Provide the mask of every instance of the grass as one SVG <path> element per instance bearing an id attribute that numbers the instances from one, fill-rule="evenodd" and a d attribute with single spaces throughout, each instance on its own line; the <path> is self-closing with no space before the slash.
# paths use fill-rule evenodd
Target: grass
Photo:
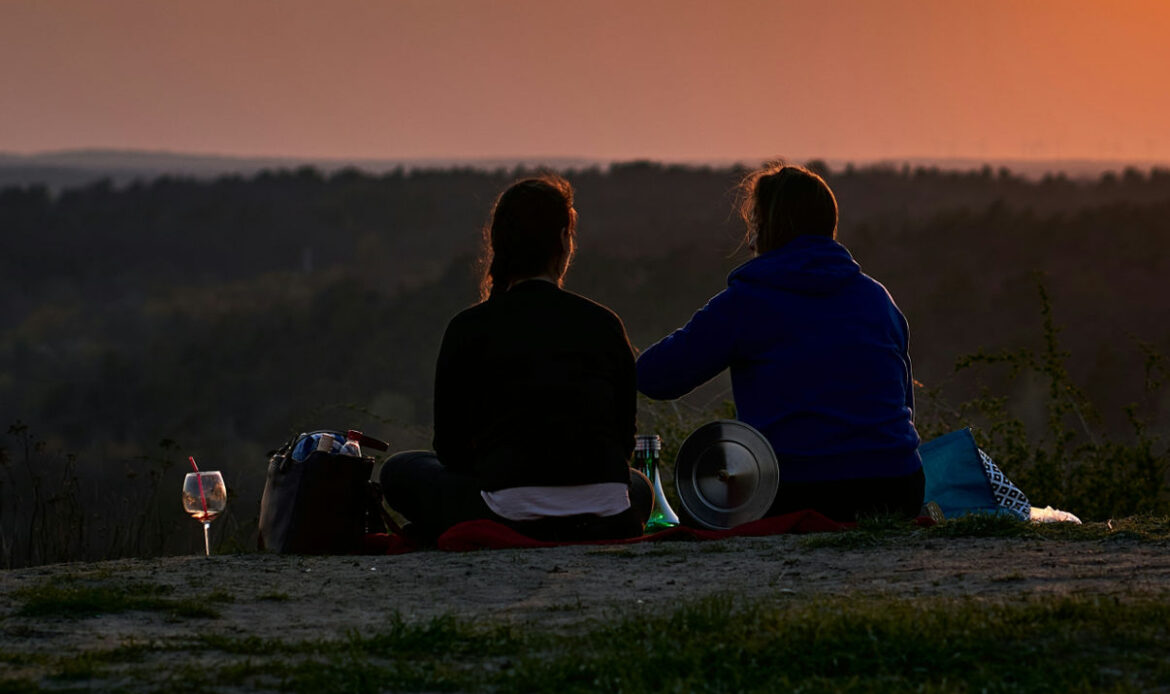
<path id="1" fill-rule="evenodd" d="M 132 611 L 162 611 L 175 618 L 218 618 L 220 613 L 213 606 L 218 603 L 229 602 L 234 598 L 226 593 L 214 593 L 196 596 L 172 597 L 174 590 L 172 586 L 144 583 L 95 583 L 68 577 L 15 591 L 12 596 L 22 603 L 16 614 L 26 617 L 53 617 L 71 619 L 81 619 L 94 616 Z"/>
<path id="2" fill-rule="evenodd" d="M 503 622 L 487 617 L 472 621 L 446 617 L 417 621 L 395 616 L 375 632 L 350 634 L 342 639 L 263 639 L 198 628 L 181 638 L 58 651 L 28 651 L 23 638 L 0 644 L 0 692 L 65 691 L 275 691 L 308 692 L 423 691 L 560 692 L 904 691 L 949 692 L 992 691 L 1045 692 L 1150 691 L 1170 684 L 1170 661 L 1164 646 L 1170 636 L 1170 601 L 1166 597 L 1033 594 L 998 598 L 912 597 L 860 593 L 819 597 L 795 596 L 775 586 L 768 597 L 748 601 L 725 596 L 682 602 L 666 612 L 632 604 L 609 619 L 583 618 L 571 632 L 563 624 Z M 986 537 L 1028 541 L 1133 542 L 1165 545 L 1170 539 L 1170 518 L 1142 517 L 1082 525 L 1035 525 L 988 516 L 959 519 L 926 529 L 885 518 L 866 519 L 855 531 L 804 536 L 797 543 L 830 547 L 916 543 L 940 545 L 952 537 Z M 75 618 L 139 610 L 185 615 L 184 605 L 222 604 L 231 598 L 215 594 L 180 598 L 172 587 L 89 572 L 14 591 L 15 617 L 1 620 L 0 627 L 10 637 L 35 618 Z M 272 590 L 255 596 L 254 601 L 280 603 L 291 597 Z M 1016 571 L 991 579 L 1009 584 L 1025 578 Z M 702 545 L 678 543 L 683 557 Z M 621 557 L 632 549 L 607 550 Z M 185 614 L 210 618 L 206 611 Z"/>
<path id="3" fill-rule="evenodd" d="M 185 691 L 214 691 L 228 687 L 260 691 L 322 692 L 409 691 L 577 692 L 740 691 L 894 691 L 963 692 L 984 690 L 1030 692 L 1147 691 L 1170 682 L 1170 660 L 1163 650 L 1170 626 L 1170 603 L 1148 598 L 1119 599 L 1096 596 L 1035 597 L 1008 603 L 949 598 L 914 599 L 858 596 L 801 600 L 781 597 L 754 601 L 717 597 L 686 603 L 664 614 L 639 609 L 611 622 L 591 623 L 570 635 L 533 624 L 523 626 L 461 621 L 448 617 L 413 623 L 398 618 L 377 634 L 351 634 L 348 639 L 299 641 L 210 635 L 167 645 L 128 644 L 118 648 L 43 656 L 40 671 L 56 688 L 85 680 L 98 689 L 134 682 L 134 690 L 166 691 L 181 683 Z M 28 671 L 0 676 L 0 691 L 37 691 Z"/>
<path id="4" fill-rule="evenodd" d="M 1170 517 L 1140 516 L 1103 522 L 1092 522 L 1079 525 L 1064 523 L 1041 524 L 1022 522 L 1006 515 L 974 514 L 950 520 L 928 528 L 919 528 L 900 520 L 878 518 L 862 520 L 855 530 L 837 533 L 818 533 L 802 537 L 797 545 L 806 550 L 829 548 L 848 550 L 927 541 L 944 538 L 1019 538 L 1039 540 L 1080 541 L 1133 541 L 1155 543 L 1170 543 Z"/>

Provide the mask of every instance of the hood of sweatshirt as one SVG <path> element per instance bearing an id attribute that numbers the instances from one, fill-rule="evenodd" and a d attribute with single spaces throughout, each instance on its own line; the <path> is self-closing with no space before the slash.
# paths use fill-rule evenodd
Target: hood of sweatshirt
<path id="1" fill-rule="evenodd" d="M 834 240 L 823 236 L 799 236 L 782 247 L 753 258 L 732 271 L 728 278 L 728 284 L 743 283 L 752 286 L 773 288 L 801 294 L 829 294 L 835 292 L 856 278 L 861 272 L 860 267 L 845 247 Z"/>

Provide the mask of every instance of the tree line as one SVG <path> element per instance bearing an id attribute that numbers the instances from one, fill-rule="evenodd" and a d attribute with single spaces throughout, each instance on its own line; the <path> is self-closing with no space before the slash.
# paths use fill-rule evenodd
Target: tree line
<path id="1" fill-rule="evenodd" d="M 107 182 L 52 193 L 42 185 L 0 189 L 0 420 L 35 433 L 44 452 L 76 455 L 75 475 L 96 483 L 189 451 L 222 470 L 236 491 L 240 528 L 254 515 L 266 452 L 302 428 L 363 427 L 403 448 L 428 445 L 431 377 L 437 346 L 449 316 L 476 300 L 475 260 L 493 196 L 526 170 L 397 171 L 377 176 L 350 169 L 328 175 L 306 168 L 208 180 L 164 178 L 117 187 Z M 976 397 L 985 386 L 1011 395 L 1011 406 L 1025 422 L 1044 418 L 1042 382 L 994 368 L 955 373 L 956 358 L 980 350 L 1016 349 L 1039 343 L 1036 275 L 1041 272 L 1069 357 L 1069 370 L 1101 410 L 1104 431 L 1126 431 L 1125 405 L 1140 399 L 1153 421 L 1164 421 L 1165 403 L 1147 389 L 1150 363 L 1170 345 L 1170 295 L 1160 287 L 1170 268 L 1170 171 L 1127 171 L 1084 182 L 1057 175 L 1030 181 L 1004 170 L 949 171 L 887 167 L 830 169 L 812 161 L 837 193 L 841 211 L 840 236 L 868 273 L 885 283 L 909 319 L 916 377 L 954 403 Z M 633 163 L 567 173 L 577 190 L 581 248 L 565 286 L 609 305 L 623 317 L 634 346 L 642 349 L 677 326 L 723 286 L 728 272 L 747 257 L 732 207 L 741 169 Z M 725 379 L 692 396 L 693 407 L 719 405 L 729 396 Z M 178 482 L 161 490 L 162 507 L 177 515 Z M 6 442 L 9 463 L 18 447 L 13 435 Z M 12 476 L 0 497 L 17 489 Z"/>

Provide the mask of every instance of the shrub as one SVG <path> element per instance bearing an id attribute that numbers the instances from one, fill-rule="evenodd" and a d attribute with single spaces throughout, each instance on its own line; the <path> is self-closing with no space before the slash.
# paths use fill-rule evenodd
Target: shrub
<path id="1" fill-rule="evenodd" d="M 956 359 L 956 373 L 979 367 L 1008 367 L 1011 382 L 1026 373 L 1040 378 L 1046 386 L 1044 427 L 1031 432 L 1022 420 L 1011 412 L 1009 398 L 983 390 L 980 395 L 955 408 L 946 406 L 938 391 L 922 387 L 920 429 L 926 438 L 971 423 L 977 442 L 1036 504 L 1065 508 L 1086 519 L 1102 519 L 1140 514 L 1165 515 L 1170 512 L 1170 495 L 1167 491 L 1167 474 L 1170 469 L 1170 458 L 1163 438 L 1153 433 L 1137 402 L 1124 407 L 1131 434 L 1121 441 L 1101 432 L 1100 417 L 1082 389 L 1073 381 L 1066 364 L 1071 354 L 1062 347 L 1050 297 L 1041 276 L 1037 282 L 1042 322 L 1043 347 L 1040 351 L 1024 348 L 991 352 L 982 349 Z M 1140 341 L 1136 344 L 1144 356 L 1146 402 L 1152 402 L 1166 373 L 1164 357 L 1151 345 Z"/>

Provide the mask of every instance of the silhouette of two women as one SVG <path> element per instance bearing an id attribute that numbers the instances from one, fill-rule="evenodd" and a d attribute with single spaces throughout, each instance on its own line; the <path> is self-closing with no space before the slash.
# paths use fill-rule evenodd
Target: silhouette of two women
<path id="1" fill-rule="evenodd" d="M 488 517 L 536 538 L 564 541 L 633 537 L 641 534 L 652 501 L 648 481 L 628 467 L 636 426 L 636 390 L 658 399 L 678 398 L 728 368 L 739 418 L 765 434 L 780 460 L 780 488 L 769 514 L 812 508 L 840 521 L 879 511 L 914 516 L 922 504 L 923 478 L 913 423 L 913 395 L 907 323 L 882 284 L 864 274 L 837 237 L 837 203 L 825 180 L 800 166 L 778 165 L 755 172 L 742 185 L 741 208 L 753 257 L 730 274 L 728 285 L 682 327 L 646 350 L 636 361 L 620 319 L 610 309 L 560 288 L 575 249 L 577 221 L 571 185 L 557 176 L 519 180 L 498 197 L 486 229 L 482 301 L 454 317 L 447 327 L 435 369 L 434 450 L 399 453 L 385 463 L 381 476 L 387 503 L 411 521 L 414 533 L 425 540 L 464 520 Z"/>

